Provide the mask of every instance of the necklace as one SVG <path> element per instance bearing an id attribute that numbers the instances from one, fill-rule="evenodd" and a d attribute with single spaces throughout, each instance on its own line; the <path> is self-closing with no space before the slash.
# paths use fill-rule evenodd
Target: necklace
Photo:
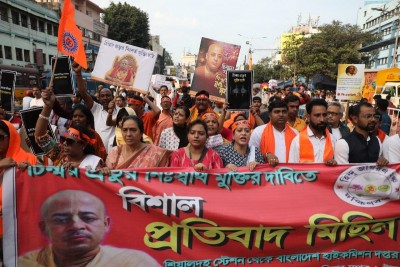
<path id="1" fill-rule="evenodd" d="M 198 163 L 201 163 L 207 151 L 207 148 L 204 146 L 202 151 L 198 160 Z M 191 147 L 189 143 L 188 147 L 189 153 L 189 157 L 192 162 L 192 153 L 190 147 Z"/>

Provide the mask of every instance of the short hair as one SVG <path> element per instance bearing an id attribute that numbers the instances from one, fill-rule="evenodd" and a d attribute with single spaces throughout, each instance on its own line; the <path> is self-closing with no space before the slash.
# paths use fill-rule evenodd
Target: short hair
<path id="1" fill-rule="evenodd" d="M 274 95 L 270 97 L 268 102 L 269 104 L 275 101 L 280 101 L 281 99 L 282 98 L 276 95 Z"/>
<path id="2" fill-rule="evenodd" d="M 286 86 L 285 85 L 283 89 L 284 91 L 288 88 L 291 88 L 291 85 L 287 85 Z"/>
<path id="3" fill-rule="evenodd" d="M 184 112 L 186 118 L 189 118 L 190 114 L 190 111 L 186 106 L 182 105 L 177 107 L 176 106 L 175 111 L 179 109 L 182 109 Z"/>
<path id="4" fill-rule="evenodd" d="M 144 102 L 144 99 L 140 96 L 135 94 L 135 95 L 130 96 L 130 98 L 132 98 L 136 100 L 140 100 L 138 101 Z"/>
<path id="5" fill-rule="evenodd" d="M 344 108 L 342 104 L 338 102 L 329 102 L 328 105 L 328 107 L 332 106 L 339 107 L 339 113 L 343 114 L 344 112 Z"/>
<path id="6" fill-rule="evenodd" d="M 359 104 L 353 106 L 352 111 L 352 115 L 357 116 L 359 116 L 362 106 L 363 107 L 373 108 L 372 104 L 367 102 L 362 102 L 358 103 Z"/>
<path id="7" fill-rule="evenodd" d="M 377 100 L 378 99 L 382 99 L 382 96 L 380 95 L 377 95 L 373 96 L 373 99 Z"/>
<path id="8" fill-rule="evenodd" d="M 102 87 L 104 88 L 99 89 L 99 93 L 100 95 L 101 91 L 105 90 L 109 90 L 112 96 L 113 94 L 113 90 L 112 89 L 107 87 Z"/>
<path id="9" fill-rule="evenodd" d="M 254 98 L 253 96 L 253 101 L 256 100 L 260 101 L 261 102 L 262 101 L 260 97 L 259 96 L 255 96 Z"/>
<path id="10" fill-rule="evenodd" d="M 312 100 L 306 104 L 306 108 L 307 114 L 311 114 L 311 112 L 314 106 L 324 106 L 326 108 L 328 107 L 327 102 L 323 99 L 314 99 Z"/>
<path id="11" fill-rule="evenodd" d="M 209 92 L 205 90 L 200 90 L 202 91 L 197 92 L 195 96 L 196 97 L 203 94 L 207 96 L 208 98 L 209 96 Z"/>
<path id="12" fill-rule="evenodd" d="M 167 89 L 168 91 L 168 86 L 166 85 L 161 85 L 160 87 L 160 91 L 162 87 L 163 89 L 163 87 Z"/>
<path id="13" fill-rule="evenodd" d="M 291 102 L 294 102 L 299 101 L 300 104 L 300 98 L 298 96 L 294 95 L 289 95 L 285 97 L 284 102 L 288 103 L 287 104 Z"/>
<path id="14" fill-rule="evenodd" d="M 280 100 L 276 100 L 278 101 L 274 101 L 269 104 L 268 108 L 268 112 L 271 113 L 274 108 L 284 108 L 288 109 L 287 105 L 284 101 Z"/>
<path id="15" fill-rule="evenodd" d="M 385 112 L 387 109 L 389 105 L 389 104 L 388 100 L 384 99 L 377 99 L 376 102 L 377 107 L 381 110 Z"/>
<path id="16" fill-rule="evenodd" d="M 192 128 L 196 125 L 202 125 L 204 128 L 207 136 L 208 136 L 207 129 L 208 129 L 207 124 L 203 121 L 199 119 L 197 119 L 189 123 L 188 128 L 188 134 Z"/>
<path id="17" fill-rule="evenodd" d="M 188 93 L 190 89 L 190 87 L 185 86 L 181 87 L 181 89 L 182 93 Z"/>

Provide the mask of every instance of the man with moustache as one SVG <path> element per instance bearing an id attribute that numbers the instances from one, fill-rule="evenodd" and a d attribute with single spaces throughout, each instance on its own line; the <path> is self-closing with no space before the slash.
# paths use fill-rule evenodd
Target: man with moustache
<path id="1" fill-rule="evenodd" d="M 374 107 L 369 102 L 361 102 L 353 108 L 352 122 L 355 128 L 349 135 L 339 140 L 335 145 L 334 157 L 338 164 L 359 163 L 372 163 L 376 162 L 378 166 L 386 166 L 388 162 L 382 155 L 382 145 L 378 137 L 372 134 L 376 126 L 375 111 Z"/>
<path id="2" fill-rule="evenodd" d="M 255 128 L 250 138 L 249 145 L 259 147 L 267 162 L 272 166 L 276 166 L 279 162 L 283 163 L 287 163 L 289 158 L 289 148 L 292 141 L 299 132 L 287 124 L 288 116 L 288 108 L 286 103 L 281 100 L 277 100 L 270 103 L 268 107 L 270 122 L 264 125 Z"/>
<path id="3" fill-rule="evenodd" d="M 333 158 L 334 152 L 335 137 L 328 132 L 327 125 L 327 121 L 328 117 L 327 112 L 327 102 L 322 99 L 313 99 L 312 101 L 308 102 L 306 106 L 308 125 L 305 129 L 301 131 L 299 135 L 294 138 L 291 144 L 290 149 L 289 163 L 324 163 L 329 166 L 333 166 L 337 164 Z"/>
<path id="4" fill-rule="evenodd" d="M 67 266 L 104 267 L 112 266 L 127 267 L 153 267 L 160 266 L 157 262 L 146 253 L 136 250 L 118 248 L 100 244 L 108 231 L 110 226 L 110 217 L 107 216 L 104 204 L 99 198 L 87 192 L 76 190 L 64 190 L 54 194 L 46 199 L 42 205 L 40 212 L 41 218 L 39 222 L 39 227 L 41 231 L 47 238 L 51 244 L 38 250 L 30 252 L 18 258 L 18 267 L 34 267 Z"/>

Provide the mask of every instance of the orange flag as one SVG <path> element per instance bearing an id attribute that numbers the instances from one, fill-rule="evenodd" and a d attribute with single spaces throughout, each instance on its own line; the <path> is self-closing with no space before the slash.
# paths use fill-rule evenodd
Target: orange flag
<path id="1" fill-rule="evenodd" d="M 74 57 L 75 62 L 85 69 L 87 69 L 87 61 L 85 52 L 82 40 L 82 34 L 75 22 L 74 17 L 74 7 L 71 2 L 71 0 L 64 0 L 64 4 L 60 21 L 59 25 L 58 36 L 58 50 L 62 53 Z"/>

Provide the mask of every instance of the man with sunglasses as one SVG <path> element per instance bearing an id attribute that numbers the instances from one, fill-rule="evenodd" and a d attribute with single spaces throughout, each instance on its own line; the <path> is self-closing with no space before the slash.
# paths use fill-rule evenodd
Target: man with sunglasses
<path id="1" fill-rule="evenodd" d="M 338 164 L 359 163 L 371 163 L 376 162 L 378 166 L 386 166 L 388 162 L 382 155 L 382 145 L 378 137 L 372 134 L 376 125 L 376 121 L 375 117 L 376 115 L 374 107 L 369 102 L 362 102 L 354 106 L 352 113 L 352 121 L 355 127 L 353 131 L 347 136 L 337 141 L 335 145 L 334 158 Z"/>

